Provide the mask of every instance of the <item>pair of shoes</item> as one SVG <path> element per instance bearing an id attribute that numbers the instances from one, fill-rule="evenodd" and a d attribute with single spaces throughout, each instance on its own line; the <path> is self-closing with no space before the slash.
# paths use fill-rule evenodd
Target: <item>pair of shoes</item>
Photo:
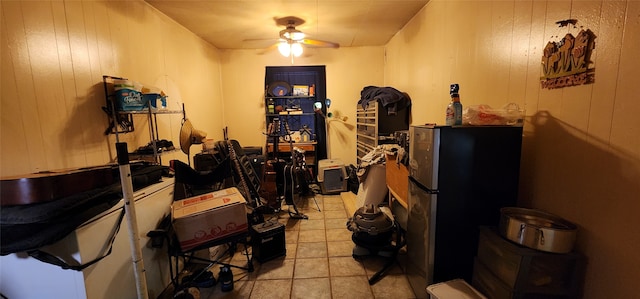
<path id="1" fill-rule="evenodd" d="M 220 271 L 218 279 L 220 281 L 221 285 L 221 290 L 224 292 L 228 292 L 233 290 L 233 274 L 230 268 L 230 267 L 225 265 L 220 268 Z"/>

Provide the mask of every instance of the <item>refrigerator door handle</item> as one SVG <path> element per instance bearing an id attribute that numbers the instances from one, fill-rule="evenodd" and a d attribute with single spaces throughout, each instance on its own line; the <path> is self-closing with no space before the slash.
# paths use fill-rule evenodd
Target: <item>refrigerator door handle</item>
<path id="1" fill-rule="evenodd" d="M 425 186 L 413 177 L 412 176 L 408 176 L 409 180 L 414 183 L 421 189 L 430 194 L 437 194 L 440 192 L 437 190 L 432 190 Z"/>

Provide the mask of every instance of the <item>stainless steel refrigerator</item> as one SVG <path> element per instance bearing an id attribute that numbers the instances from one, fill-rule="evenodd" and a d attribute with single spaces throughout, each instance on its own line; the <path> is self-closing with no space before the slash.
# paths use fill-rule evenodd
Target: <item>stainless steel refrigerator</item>
<path id="1" fill-rule="evenodd" d="M 470 283 L 473 269 L 473 261 L 476 254 L 479 235 L 479 226 L 498 226 L 501 207 L 516 205 L 517 197 L 522 138 L 522 127 L 505 126 L 412 126 L 409 129 L 409 193 L 408 197 L 407 250 L 408 257 L 407 272 L 412 287 L 418 298 L 428 298 L 426 287 L 430 284 L 460 278 Z"/>

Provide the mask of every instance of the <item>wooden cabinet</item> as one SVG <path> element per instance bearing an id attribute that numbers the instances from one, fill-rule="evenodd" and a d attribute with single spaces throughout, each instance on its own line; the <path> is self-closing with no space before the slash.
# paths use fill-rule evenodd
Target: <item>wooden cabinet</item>
<path id="1" fill-rule="evenodd" d="M 396 156 L 387 154 L 386 157 L 386 180 L 389 191 L 395 200 L 399 200 L 402 206 L 407 207 L 408 189 L 408 175 L 409 175 L 407 167 L 401 163 L 396 163 Z"/>
<path id="2" fill-rule="evenodd" d="M 401 227 L 407 230 L 408 204 L 408 180 L 409 173 L 407 167 L 401 163 L 396 163 L 398 158 L 394 155 L 385 154 L 386 164 L 385 163 L 386 176 L 386 182 L 388 189 L 388 200 L 391 209 Z"/>
<path id="3" fill-rule="evenodd" d="M 305 162 L 309 165 L 316 165 L 316 155 L 315 155 L 317 143 L 313 142 L 309 143 L 293 143 L 292 147 L 297 147 L 305 151 Z M 291 149 L 291 145 L 288 143 L 278 143 L 278 152 L 286 156 L 290 156 Z M 267 152 L 273 152 L 275 147 L 271 143 L 267 145 Z"/>

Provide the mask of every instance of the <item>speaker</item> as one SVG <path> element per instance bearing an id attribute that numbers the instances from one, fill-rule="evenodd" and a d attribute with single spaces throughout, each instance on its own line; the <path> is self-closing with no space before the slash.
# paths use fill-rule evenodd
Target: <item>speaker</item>
<path id="1" fill-rule="evenodd" d="M 271 220 L 259 224 L 253 225 L 251 231 L 251 240 L 253 257 L 261 263 L 286 255 L 285 234 L 285 228 L 283 224 L 278 222 L 275 220 Z"/>

